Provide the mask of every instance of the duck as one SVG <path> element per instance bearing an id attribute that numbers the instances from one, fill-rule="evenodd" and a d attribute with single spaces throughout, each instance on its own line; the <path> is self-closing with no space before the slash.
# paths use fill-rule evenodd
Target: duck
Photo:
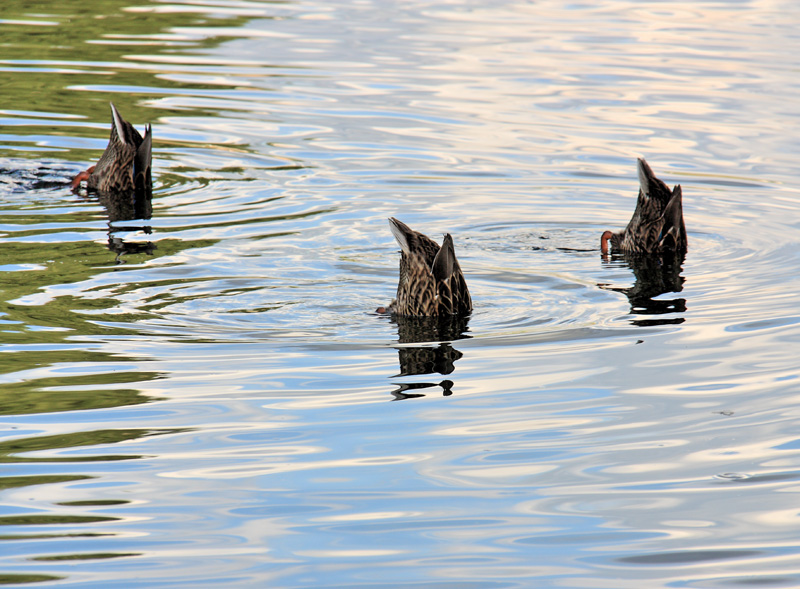
<path id="1" fill-rule="evenodd" d="M 682 190 L 680 185 L 676 185 L 671 191 L 664 182 L 657 178 L 651 168 L 643 158 L 638 158 L 638 174 L 640 186 L 636 208 L 632 217 L 626 228 L 620 232 L 605 231 L 601 237 L 601 253 L 607 254 L 610 247 L 624 254 L 660 254 L 671 252 L 677 255 L 686 254 L 688 244 L 682 209 Z"/>
<path id="2" fill-rule="evenodd" d="M 112 114 L 112 123 L 109 141 L 97 164 L 76 175 L 71 184 L 73 192 L 77 191 L 82 181 L 86 181 L 87 190 L 96 192 L 103 195 L 124 195 L 133 194 L 135 198 L 143 197 L 149 199 L 152 194 L 151 163 L 152 141 L 151 125 L 145 125 L 144 138 L 128 121 L 124 120 L 112 101 L 110 105 Z"/>
<path id="3" fill-rule="evenodd" d="M 389 218 L 390 228 L 401 249 L 399 272 L 399 281 L 395 298 L 388 307 L 380 307 L 377 312 L 406 317 L 434 317 L 463 316 L 472 312 L 472 300 L 462 271 L 455 254 L 453 240 L 450 234 L 445 234 L 441 246 L 437 242 L 423 234 L 413 230 L 396 218 Z"/>

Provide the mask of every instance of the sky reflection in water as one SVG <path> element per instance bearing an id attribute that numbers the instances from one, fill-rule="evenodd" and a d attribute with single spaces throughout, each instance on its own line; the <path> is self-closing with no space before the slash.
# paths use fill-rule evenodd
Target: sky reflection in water
<path id="1" fill-rule="evenodd" d="M 83 586 L 195 586 L 656 587 L 797 586 L 796 538 L 798 289 L 795 71 L 797 7 L 789 2 L 537 4 L 146 2 L 121 8 L 110 1 L 79 7 L 9 2 L 2 16 L 0 135 L 2 404 L 2 584 L 53 581 Z M 399 257 L 386 220 L 391 215 L 437 239 L 450 231 L 476 306 L 470 321 L 445 326 L 394 321 L 371 312 L 392 299 Z M 683 187 L 690 253 L 674 264 L 601 258 L 598 246 L 602 230 L 624 228 L 636 202 L 635 157 L 645 156 L 660 179 Z M 137 128 L 153 123 L 155 192 L 151 211 L 117 211 L 95 198 L 58 186 L 98 157 L 107 142 L 111 100 Z"/>

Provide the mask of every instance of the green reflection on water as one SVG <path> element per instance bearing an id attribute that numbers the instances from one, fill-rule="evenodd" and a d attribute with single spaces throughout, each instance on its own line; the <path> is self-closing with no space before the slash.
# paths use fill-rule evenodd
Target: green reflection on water
<path id="1" fill-rule="evenodd" d="M 119 304 L 116 295 L 138 289 L 139 283 L 120 280 L 118 285 L 112 285 L 107 296 L 77 296 L 66 292 L 57 296 L 49 295 L 45 304 L 20 304 L 16 301 L 41 293 L 54 285 L 74 284 L 88 280 L 104 269 L 124 273 L 126 269 L 114 266 L 114 257 L 106 246 L 90 241 L 69 242 L 47 241 L 39 243 L 22 243 L 6 242 L 0 246 L 0 259 L 17 264 L 35 264 L 45 269 L 22 272 L 0 272 L 0 288 L 4 300 L 0 302 L 0 315 L 5 321 L 0 327 L 0 341 L 7 343 L 20 342 L 30 343 L 62 341 L 71 336 L 115 333 L 121 335 L 134 335 L 135 330 L 111 329 L 86 319 L 96 319 L 100 311 L 116 308 Z M 172 255 L 188 249 L 212 246 L 218 241 L 210 239 L 186 241 L 167 239 L 159 241 L 154 255 L 136 253 L 128 260 L 133 263 Z M 117 321 L 134 321 L 152 317 L 147 313 L 122 315 L 116 314 L 108 318 Z M 60 333 L 48 330 L 38 331 L 26 329 L 20 325 L 28 325 L 66 330 Z M 69 215 L 60 215 L 59 222 L 65 224 L 71 221 Z M 18 207 L 6 207 L 7 211 L 18 210 Z M 0 223 L 9 220 L 0 215 Z M 20 233 L 15 231 L 11 234 L 16 238 Z"/>
<path id="2" fill-rule="evenodd" d="M 7 263 L 34 266 L 42 270 L 0 272 L 0 375 L 8 375 L 0 390 L 0 416 L 103 408 L 141 404 L 155 399 L 130 386 L 122 387 L 114 385 L 148 382 L 164 377 L 161 373 L 136 369 L 120 370 L 122 363 L 139 363 L 147 360 L 119 354 L 77 348 L 84 346 L 85 336 L 136 336 L 135 323 L 155 316 L 158 304 L 149 309 L 139 305 L 134 312 L 119 313 L 120 296 L 141 288 L 142 284 L 123 278 L 106 282 L 101 293 L 94 287 L 81 289 L 80 285 L 106 272 L 128 272 L 113 264 L 114 254 L 104 245 L 92 241 L 61 242 L 55 241 L 23 242 L 10 241 L 0 244 L 0 258 Z M 154 255 L 132 255 L 128 261 L 152 260 L 188 249 L 214 244 L 214 240 L 185 241 L 169 239 L 160 241 Z M 11 212 L 24 212 L 20 206 L 8 207 L 0 219 L 7 229 L 27 218 Z M 54 216 L 48 223 L 63 226 L 81 226 L 83 213 L 78 213 L 77 218 L 72 215 Z M 34 231 L 10 232 L 13 237 L 35 235 Z M 49 215 L 30 216 L 42 224 Z M 39 236 L 43 240 L 54 238 Z"/>
<path id="3" fill-rule="evenodd" d="M 90 115 L 95 121 L 109 118 L 107 103 L 112 98 L 126 118 L 136 124 L 151 121 L 153 111 L 137 104 L 142 94 L 151 96 L 161 89 L 217 87 L 198 83 L 187 84 L 159 77 L 159 67 L 142 67 L 141 61 L 131 56 L 138 53 L 173 55 L 176 46 L 193 50 L 218 46 L 227 37 L 201 34 L 189 37 L 171 32 L 177 28 L 200 26 L 207 30 L 219 27 L 240 27 L 254 16 L 217 11 L 213 19 L 192 9 L 163 11 L 149 10 L 150 3 L 144 2 L 129 10 L 115 0 L 95 0 L 90 3 L 63 2 L 59 0 L 36 2 L 35 7 L 27 0 L 5 0 L 3 4 L 3 19 L 8 22 L 0 24 L 4 67 L 0 67 L 0 110 Z M 126 92 L 77 92 L 75 86 L 99 85 L 126 88 Z M 41 125 L 23 125 L 14 128 L 14 133 L 21 136 L 42 134 Z M 85 150 L 74 150 L 70 159 L 88 160 L 98 155 Z M 63 132 L 58 130 L 59 121 L 53 121 L 54 130 L 47 135 L 73 135 L 68 126 Z M 95 137 L 107 137 L 107 130 L 87 129 Z M 47 146 L 38 146 L 34 158 L 47 150 Z"/>
<path id="4" fill-rule="evenodd" d="M 79 462 L 135 459 L 142 457 L 137 455 L 112 455 L 46 458 L 23 458 L 15 455 L 30 452 L 106 444 L 112 444 L 152 436 L 169 434 L 187 430 L 175 429 L 152 430 L 144 429 L 111 429 L 79 432 L 57 435 L 29 437 L 7 441 L 0 443 L 0 463 L 12 463 L 21 462 L 25 463 L 42 462 Z M 0 478 L 0 484 L 7 479 Z M 17 478 L 29 478 L 27 477 L 13 477 Z"/>
<path id="5" fill-rule="evenodd" d="M 4 385 L 0 393 L 0 415 L 18 415 L 95 409 L 142 404 L 156 399 L 147 396 L 135 389 L 126 388 L 112 389 L 103 389 L 91 388 L 91 385 L 106 385 L 129 381 L 136 382 L 157 378 L 156 374 L 139 372 L 108 372 L 110 373 L 90 374 L 71 377 L 50 377 L 33 379 Z M 20 364 L 30 363 L 29 353 L 14 354 L 20 360 Z M 77 390 L 57 390 L 66 386 L 77 387 Z M 7 367 L 14 370 L 13 363 Z"/>
<path id="6" fill-rule="evenodd" d="M 94 477 L 83 475 L 32 475 L 28 476 L 0 477 L 0 491 L 8 489 L 43 484 L 52 484 L 70 482 L 85 480 L 94 478 Z"/>
<path id="7" fill-rule="evenodd" d="M 31 583 L 38 583 L 63 579 L 66 577 L 60 576 L 37 574 L 0 574 L 0 585 L 26 584 Z"/>

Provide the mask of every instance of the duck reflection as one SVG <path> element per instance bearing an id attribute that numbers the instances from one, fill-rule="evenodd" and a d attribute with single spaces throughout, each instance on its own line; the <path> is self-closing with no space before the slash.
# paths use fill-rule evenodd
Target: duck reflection
<path id="1" fill-rule="evenodd" d="M 142 195 L 136 193 L 126 197 L 122 195 L 99 195 L 99 200 L 107 212 L 108 218 L 108 248 L 117 255 L 115 259 L 117 264 L 125 264 L 124 255 L 145 253 L 151 256 L 157 246 L 149 240 L 141 240 L 133 241 L 122 236 L 131 233 L 140 233 L 146 235 L 152 234 L 152 227 L 146 222 L 152 218 L 152 207 L 151 194 L 149 193 Z M 130 224 L 119 224 L 125 221 L 136 221 Z"/>
<path id="2" fill-rule="evenodd" d="M 666 253 L 662 255 L 615 254 L 610 257 L 603 255 L 604 263 L 610 264 L 622 262 L 632 270 L 635 278 L 633 286 L 622 288 L 599 284 L 601 288 L 625 294 L 631 305 L 630 313 L 637 315 L 664 315 L 686 312 L 686 298 L 654 298 L 666 293 L 678 293 L 682 291 L 685 279 L 681 274 L 685 254 Z M 685 317 L 635 319 L 630 322 L 638 326 L 646 326 L 680 324 L 685 321 Z"/>
<path id="3" fill-rule="evenodd" d="M 152 226 L 148 222 L 152 216 L 152 196 L 149 190 L 145 192 L 139 191 L 127 194 L 119 193 L 90 195 L 85 193 L 80 197 L 90 202 L 95 197 L 105 210 L 108 219 L 107 244 L 108 249 L 116 255 L 114 263 L 121 264 L 126 263 L 125 255 L 146 253 L 151 256 L 158 247 L 150 240 L 131 240 L 131 235 L 136 234 L 152 235 Z"/>
<path id="4" fill-rule="evenodd" d="M 457 316 L 429 317 L 405 317 L 393 316 L 391 321 L 398 326 L 398 344 L 428 344 L 416 346 L 403 345 L 397 348 L 399 357 L 400 371 L 396 376 L 409 376 L 429 374 L 450 375 L 455 369 L 454 363 L 463 356 L 462 352 L 454 348 L 450 342 L 471 337 L 466 335 L 469 318 Z M 426 382 L 398 383 L 398 388 L 391 392 L 396 400 L 423 397 L 425 393 L 415 392 L 427 388 L 441 389 L 444 396 L 452 395 L 453 380 L 446 379 L 439 382 Z"/>

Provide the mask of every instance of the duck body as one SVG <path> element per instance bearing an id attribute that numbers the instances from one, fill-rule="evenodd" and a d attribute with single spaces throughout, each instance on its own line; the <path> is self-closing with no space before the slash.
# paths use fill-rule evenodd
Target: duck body
<path id="1" fill-rule="evenodd" d="M 651 254 L 671 252 L 678 254 L 685 254 L 687 247 L 687 239 L 682 210 L 682 190 L 680 185 L 676 185 L 671 191 L 664 182 L 657 178 L 644 159 L 639 158 L 637 167 L 640 185 L 635 212 L 625 230 L 616 233 L 609 231 L 604 232 L 601 238 L 601 250 L 604 254 L 608 253 L 608 243 L 613 249 L 623 253 L 636 254 Z"/>
<path id="2" fill-rule="evenodd" d="M 145 127 L 144 137 L 133 126 L 122 118 L 115 106 L 111 102 L 112 124 L 108 145 L 95 166 L 77 175 L 72 182 L 72 189 L 76 191 L 82 181 L 86 180 L 87 190 L 108 196 L 131 195 L 136 199 L 150 199 L 152 195 L 151 160 L 152 144 L 152 134 L 150 124 Z"/>
<path id="3" fill-rule="evenodd" d="M 466 315 L 472 311 L 472 302 L 466 282 L 454 252 L 453 240 L 450 234 L 445 235 L 441 246 L 423 234 L 412 230 L 405 224 L 394 218 L 390 218 L 390 228 L 401 249 L 400 272 L 396 298 L 385 311 L 401 316 L 412 317 L 442 317 L 450 315 Z"/>

